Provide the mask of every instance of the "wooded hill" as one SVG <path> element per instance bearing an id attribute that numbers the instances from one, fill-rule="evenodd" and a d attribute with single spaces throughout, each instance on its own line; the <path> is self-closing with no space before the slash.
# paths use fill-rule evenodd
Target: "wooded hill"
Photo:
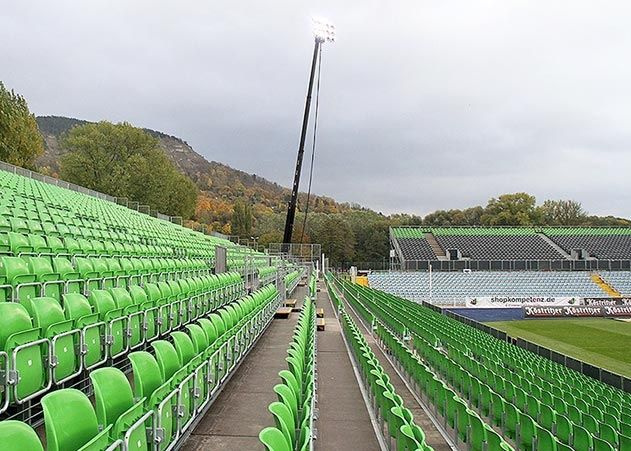
<path id="1" fill-rule="evenodd" d="M 215 161 L 209 161 L 199 154 L 184 140 L 155 130 L 145 129 L 150 134 L 158 139 L 167 156 L 181 172 L 193 180 L 200 189 L 195 219 L 199 222 L 211 225 L 213 229 L 221 232 L 230 233 L 229 227 L 233 206 L 237 199 L 245 199 L 252 207 L 256 218 L 265 213 L 285 213 L 290 190 L 255 174 L 250 174 Z M 54 176 L 59 175 L 59 159 L 63 152 L 59 142 L 60 136 L 76 126 L 87 124 L 88 121 L 72 118 L 56 116 L 41 116 L 36 118 L 38 126 L 45 143 L 45 152 L 36 162 L 39 170 Z M 337 213 L 349 211 L 352 207 L 348 204 L 341 204 L 330 198 L 322 196 L 311 196 L 310 211 L 317 213 Z M 306 194 L 301 193 L 298 204 L 305 205 Z"/>

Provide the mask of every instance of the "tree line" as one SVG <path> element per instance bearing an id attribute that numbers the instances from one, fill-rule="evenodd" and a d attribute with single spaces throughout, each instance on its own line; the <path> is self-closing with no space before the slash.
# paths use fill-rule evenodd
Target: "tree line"
<path id="1" fill-rule="evenodd" d="M 408 225 L 443 226 L 631 226 L 631 221 L 621 218 L 590 215 L 582 206 L 580 202 L 572 200 L 546 200 L 538 206 L 535 196 L 525 193 L 508 193 L 490 199 L 485 206 L 478 206 L 462 209 L 438 210 L 423 217 L 415 215 L 401 214 L 385 215 L 368 209 L 356 208 L 347 212 L 334 214 L 318 213 L 309 213 L 306 230 L 301 231 L 304 217 L 300 211 L 297 215 L 293 241 L 298 242 L 302 235 L 304 243 L 320 243 L 324 253 L 328 255 L 333 264 L 347 266 L 355 263 L 368 262 L 375 265 L 388 263 L 389 252 L 389 228 Z M 256 237 L 261 245 L 281 241 L 284 222 L 284 214 L 269 214 L 253 219 L 251 227 L 246 230 L 238 228 L 232 231 L 243 238 Z"/>

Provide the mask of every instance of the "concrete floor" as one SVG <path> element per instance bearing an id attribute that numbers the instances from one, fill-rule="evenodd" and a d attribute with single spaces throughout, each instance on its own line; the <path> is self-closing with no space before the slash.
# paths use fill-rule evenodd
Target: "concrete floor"
<path id="1" fill-rule="evenodd" d="M 258 438 L 258 434 L 263 428 L 274 425 L 274 419 L 267 409 L 270 403 L 277 400 L 273 387 L 281 382 L 277 372 L 287 367 L 285 359 L 292 334 L 299 314 L 293 312 L 288 319 L 274 319 L 267 330 L 243 362 L 204 417 L 196 427 L 182 449 L 186 451 L 203 450 L 260 450 L 264 449 Z M 306 291 L 304 287 L 298 287 L 293 294 L 301 306 Z"/>
<path id="2" fill-rule="evenodd" d="M 274 424 L 273 416 L 267 410 L 268 405 L 277 399 L 272 387 L 279 382 L 278 372 L 286 367 L 286 353 L 298 315 L 293 312 L 289 319 L 275 319 L 226 386 L 210 409 L 194 430 L 182 449 L 186 451 L 208 450 L 264 450 L 263 445 L 259 442 L 258 435 L 261 429 Z M 325 310 L 326 330 L 317 333 L 318 347 L 317 361 L 318 381 L 318 404 L 319 416 L 315 424 L 317 435 L 315 446 L 318 450 L 349 450 L 376 451 L 380 449 L 340 331 L 340 326 L 335 317 L 325 289 L 318 296 L 317 307 Z M 306 287 L 297 287 L 294 297 L 301 303 L 306 293 Z"/>
<path id="3" fill-rule="evenodd" d="M 319 417 L 316 423 L 318 435 L 315 445 L 316 449 L 324 451 L 335 450 L 345 450 L 378 451 L 380 448 L 346 348 L 341 333 L 341 327 L 335 316 L 327 293 L 322 282 L 322 291 L 318 293 L 317 308 L 323 308 L 326 324 L 325 331 L 317 332 L 318 346 L 317 360 L 318 374 L 318 399 Z"/>

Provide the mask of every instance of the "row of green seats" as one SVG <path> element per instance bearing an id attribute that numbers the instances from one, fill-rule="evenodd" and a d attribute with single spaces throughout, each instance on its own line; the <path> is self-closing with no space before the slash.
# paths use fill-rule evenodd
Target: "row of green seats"
<path id="1" fill-rule="evenodd" d="M 278 399 L 267 407 L 274 418 L 276 426 L 263 429 L 259 435 L 260 440 L 266 447 L 267 451 L 306 451 L 311 449 L 314 414 L 316 365 L 315 308 L 312 300 L 306 296 L 287 354 L 288 369 L 279 371 L 280 383 L 273 387 Z"/>
<path id="2" fill-rule="evenodd" d="M 90 289 L 86 298 L 80 291 L 62 293 L 58 298 L 34 296 L 20 298 L 20 302 L 0 302 L 0 368 L 7 376 L 0 388 L 0 414 L 11 405 L 22 405 L 50 389 L 78 376 L 84 371 L 100 366 L 184 326 L 233 301 L 246 294 L 242 277 L 235 273 L 210 276 L 190 277 L 140 285 L 114 286 L 104 289 Z"/>
<path id="3" fill-rule="evenodd" d="M 159 246 L 126 242 L 113 237 L 96 237 L 58 236 L 45 232 L 24 234 L 15 232 L 0 232 L 0 254 L 7 254 L 17 256 L 23 254 L 54 255 L 114 256 L 163 257 L 172 257 L 174 253 L 174 246 Z M 198 253 L 196 257 L 214 258 L 214 248 L 209 247 L 205 254 Z M 114 235 L 106 232 L 105 234 Z"/>
<path id="4" fill-rule="evenodd" d="M 608 236 L 627 235 L 631 235 L 631 227 L 543 227 L 542 232 L 549 236 Z"/>
<path id="5" fill-rule="evenodd" d="M 21 302 L 37 296 L 48 296 L 60 300 L 61 294 L 75 292 L 86 294 L 91 290 L 136 285 L 148 283 L 168 282 L 190 277 L 205 277 L 209 285 L 231 282 L 235 284 L 242 282 L 240 274 L 235 272 L 212 275 L 211 270 L 203 260 L 175 259 L 93 258 L 76 257 L 72 259 L 61 257 L 28 257 L 0 257 L 0 301 L 10 301 Z"/>
<path id="6" fill-rule="evenodd" d="M 429 365 L 439 373 L 491 422 L 504 430 L 507 435 L 526 448 L 532 443 L 546 444 L 547 449 L 563 449 L 568 445 L 579 449 L 595 447 L 600 450 L 631 448 L 631 440 L 626 435 L 631 428 L 628 415 L 629 395 L 520 348 L 501 341 L 483 332 L 458 322 L 417 304 L 375 290 L 344 284 L 350 297 L 361 298 L 362 302 L 398 335 L 411 331 L 415 349 Z"/>
<path id="7" fill-rule="evenodd" d="M 183 445 L 179 440 L 196 419 L 203 415 L 215 395 L 271 321 L 280 299 L 274 286 L 268 285 L 252 294 L 233 302 L 187 326 L 185 330 L 172 332 L 164 339 L 151 342 L 152 353 L 145 351 L 132 352 L 128 356 L 132 374 L 130 378 L 118 368 L 110 367 L 100 368 L 89 373 L 94 395 L 94 405 L 85 393 L 72 388 L 60 389 L 45 395 L 42 400 L 47 447 L 48 451 L 102 451 L 106 449 L 115 449 L 139 451 L 161 450 Z M 41 444 L 32 430 L 25 424 L 14 421 L 0 422 L 0 448 L 4 451 L 43 450 Z"/>
<path id="8" fill-rule="evenodd" d="M 431 451 L 432 449 L 426 442 L 425 433 L 414 421 L 411 411 L 404 406 L 402 398 L 397 394 L 387 373 L 383 368 L 363 335 L 351 317 L 346 311 L 341 297 L 335 294 L 336 303 L 339 311 L 343 332 L 350 347 L 353 359 L 357 362 L 364 384 L 370 394 L 372 403 L 376 411 L 381 428 L 386 430 L 385 436 L 389 438 L 390 444 L 394 441 L 396 451 Z M 328 277 L 327 282 L 331 283 L 333 281 Z M 336 292 L 331 286 L 330 291 Z"/>

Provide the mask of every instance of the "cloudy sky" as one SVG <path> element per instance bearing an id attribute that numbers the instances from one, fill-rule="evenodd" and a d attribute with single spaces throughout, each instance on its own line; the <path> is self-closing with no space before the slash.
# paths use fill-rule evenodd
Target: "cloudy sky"
<path id="1" fill-rule="evenodd" d="M 313 40 L 310 29 L 310 16 L 327 16 L 338 28 L 338 42 L 324 48 L 318 143 L 313 191 L 389 213 L 400 211 L 421 214 L 440 208 L 459 208 L 485 203 L 488 198 L 505 192 L 528 191 L 539 198 L 574 198 L 592 213 L 631 216 L 631 25 L 631 3 L 626 1 L 536 0 L 459 1 L 443 0 L 363 1 L 143 0 L 22 0 L 3 3 L 0 18 L 0 80 L 24 95 L 37 115 L 64 115 L 90 120 L 124 121 L 180 136 L 206 157 L 290 186 L 297 147 Z"/>

